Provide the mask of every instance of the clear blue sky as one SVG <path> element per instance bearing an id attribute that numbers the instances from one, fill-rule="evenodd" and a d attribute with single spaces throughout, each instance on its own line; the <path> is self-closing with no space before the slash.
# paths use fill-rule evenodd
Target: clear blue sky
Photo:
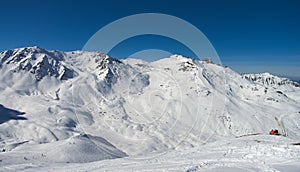
<path id="1" fill-rule="evenodd" d="M 61 0 L 44 1 L 38 0 L 29 0 L 23 1 L 11 0 L 6 2 L 2 1 L 0 8 L 0 51 L 20 47 L 36 45 L 46 49 L 54 49 L 68 51 L 81 49 L 89 38 L 102 27 L 117 19 L 133 14 L 144 13 L 164 13 L 184 19 L 199 28 L 209 39 L 217 51 L 224 65 L 227 65 L 240 72 L 259 72 L 268 71 L 272 73 L 291 77 L 300 80 L 300 0 L 279 0 L 255 1 L 233 0 L 224 1 L 220 0 L 203 1 L 177 0 L 110 0 L 101 1 Z M 112 56 L 125 56 L 144 49 L 162 49 L 173 53 L 191 56 L 188 50 L 172 40 L 156 36 L 140 36 L 122 43 L 112 52 Z"/>

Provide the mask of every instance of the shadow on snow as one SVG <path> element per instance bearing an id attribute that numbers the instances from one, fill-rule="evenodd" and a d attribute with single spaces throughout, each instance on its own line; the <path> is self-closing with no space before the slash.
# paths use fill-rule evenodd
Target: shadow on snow
<path id="1" fill-rule="evenodd" d="M 23 116 L 20 116 L 25 114 L 25 112 L 21 112 L 16 110 L 7 108 L 0 104 L 0 124 L 4 123 L 10 120 L 27 120 L 27 118 Z"/>

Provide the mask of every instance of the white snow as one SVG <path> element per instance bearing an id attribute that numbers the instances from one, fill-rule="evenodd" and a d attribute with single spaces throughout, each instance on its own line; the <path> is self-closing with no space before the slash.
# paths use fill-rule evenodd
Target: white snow
<path id="1" fill-rule="evenodd" d="M 71 52 L 47 51 L 36 46 L 1 52 L 0 57 L 0 151 L 0 171 L 106 171 L 160 171 L 164 170 L 173 171 L 277 171 L 296 170 L 299 166 L 299 146 L 292 144 L 300 141 L 300 84 L 269 74 L 253 74 L 241 75 L 228 68 L 205 62 L 191 59 L 178 55 L 152 62 L 146 62 L 136 59 L 117 60 L 102 53 L 77 51 Z M 278 129 L 287 136 L 268 136 L 270 129 Z M 280 129 L 284 128 L 285 134 Z M 254 136 L 246 135 L 259 134 Z"/>

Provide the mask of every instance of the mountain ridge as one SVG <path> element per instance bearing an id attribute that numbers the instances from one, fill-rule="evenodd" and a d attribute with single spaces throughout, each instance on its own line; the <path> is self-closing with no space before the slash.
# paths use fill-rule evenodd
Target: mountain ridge
<path id="1" fill-rule="evenodd" d="M 77 53 L 81 54 L 86 52 L 88 51 L 77 50 L 65 52 L 61 51 L 53 50 L 46 50 L 37 46 L 33 46 L 29 47 L 19 48 L 8 50 L 0 52 L 0 54 L 2 54 L 0 66 L 0 68 L 10 55 L 20 57 L 24 56 L 24 52 L 28 51 L 32 53 L 43 53 L 47 55 L 49 55 L 50 58 L 55 57 L 59 57 L 54 60 L 61 61 L 66 60 L 63 58 L 63 54 L 72 54 Z M 256 81 L 256 77 L 261 77 L 280 78 L 285 80 L 289 83 L 297 83 L 297 81 L 293 81 L 293 80 L 286 77 L 277 76 L 268 72 L 264 72 L 262 73 L 250 73 L 240 74 L 245 78 L 246 78 L 251 81 Z M 150 63 L 140 59 L 128 58 L 122 59 L 120 60 L 109 56 L 103 53 L 99 52 L 91 52 L 89 53 L 94 53 L 107 60 L 108 60 L 108 63 L 125 61 L 128 60 L 132 59 L 137 60 L 141 60 L 143 64 L 144 63 Z M 182 56 L 182 55 L 175 54 L 171 56 L 166 58 L 181 59 L 179 58 L 186 59 L 196 60 L 191 58 Z M 102 68 L 105 66 L 100 66 L 105 64 L 100 64 L 96 67 L 98 68 Z M 14 60 L 13 59 L 6 63 L 8 64 L 10 63 Z M 28 66 L 24 65 L 22 69 L 26 68 L 27 67 L 28 69 Z M 207 60 L 204 61 L 208 63 L 214 63 L 212 62 L 207 62 Z M 104 63 L 104 61 L 101 62 Z M 161 59 L 157 60 L 158 61 Z"/>

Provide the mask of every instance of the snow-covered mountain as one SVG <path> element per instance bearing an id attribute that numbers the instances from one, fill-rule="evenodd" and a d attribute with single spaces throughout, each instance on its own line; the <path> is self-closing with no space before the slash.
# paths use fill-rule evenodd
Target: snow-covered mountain
<path id="1" fill-rule="evenodd" d="M 44 76 L 54 76 L 59 79 L 64 80 L 74 77 L 75 73 L 70 69 L 64 65 L 63 58 L 63 53 L 56 51 L 50 52 L 42 49 L 38 47 L 31 47 L 29 48 L 23 48 L 16 50 L 10 50 L 1 52 L 1 59 L 0 66 L 3 68 L 9 68 L 10 71 L 14 72 L 27 71 L 33 74 L 37 80 L 41 80 Z"/>
<path id="2" fill-rule="evenodd" d="M 282 78 L 277 76 L 275 76 L 269 73 L 263 73 L 259 74 L 245 74 L 244 73 L 243 78 L 247 79 L 256 83 L 265 85 L 272 86 L 276 87 L 282 85 L 291 85 L 296 87 L 300 87 L 300 84 L 292 81 L 286 78 Z"/>
<path id="3" fill-rule="evenodd" d="M 199 148 L 203 145 L 252 134 L 268 135 L 269 130 L 276 128 L 291 141 L 300 139 L 300 88 L 298 83 L 266 73 L 241 75 L 230 69 L 221 66 L 176 55 L 150 63 L 137 59 L 129 59 L 119 60 L 102 53 L 78 51 L 69 52 L 49 51 L 36 47 L 29 47 L 5 51 L 0 54 L 0 129 L 0 165 L 9 168 L 12 164 L 54 162 L 86 162 L 130 156 L 128 158 L 162 153 L 172 150 L 182 150 Z"/>

